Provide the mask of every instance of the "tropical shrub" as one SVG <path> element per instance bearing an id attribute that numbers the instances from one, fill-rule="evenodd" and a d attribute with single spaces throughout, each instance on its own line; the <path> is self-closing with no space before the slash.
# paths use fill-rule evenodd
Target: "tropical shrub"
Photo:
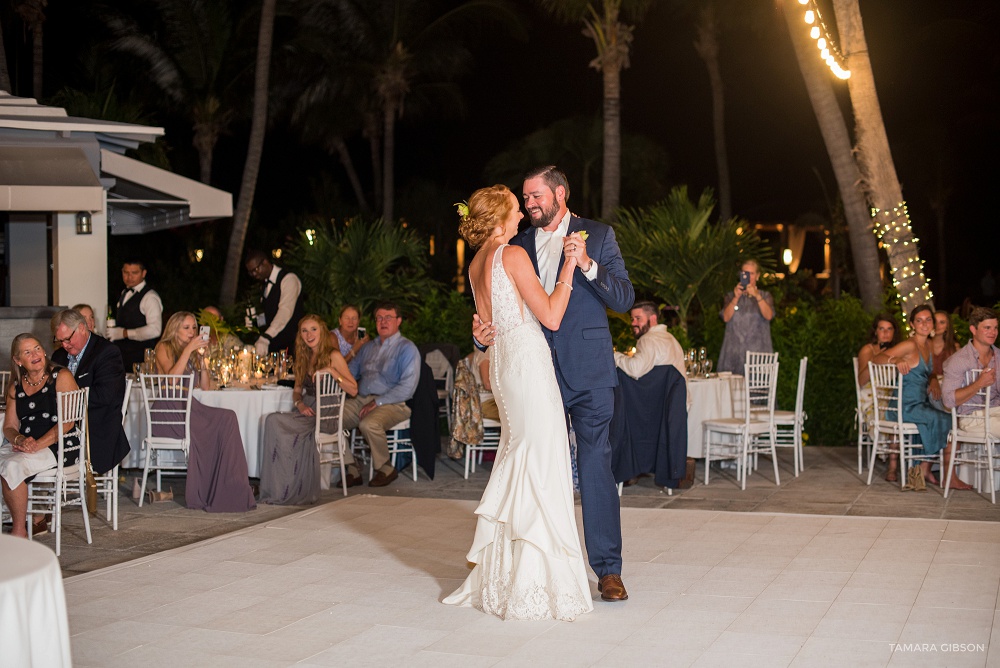
<path id="1" fill-rule="evenodd" d="M 472 319 L 475 311 L 471 299 L 465 295 L 449 289 L 435 288 L 424 297 L 414 311 L 408 312 L 402 327 L 404 335 L 419 345 L 426 343 L 452 343 L 458 346 L 463 355 L 470 353 L 473 347 L 472 338 Z"/>

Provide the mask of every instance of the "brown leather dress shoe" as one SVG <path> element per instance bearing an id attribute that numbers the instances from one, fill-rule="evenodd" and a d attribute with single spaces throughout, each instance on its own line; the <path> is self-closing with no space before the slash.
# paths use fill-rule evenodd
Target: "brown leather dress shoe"
<path id="1" fill-rule="evenodd" d="M 369 487 L 380 487 L 387 486 L 398 478 L 398 471 L 394 469 L 388 475 L 380 471 L 376 471 L 375 476 L 369 481 Z"/>
<path id="2" fill-rule="evenodd" d="M 598 589 L 601 594 L 602 600 L 611 602 L 616 601 L 623 601 L 628 599 L 628 595 L 623 583 L 620 575 L 616 574 L 610 574 L 600 578 L 598 585 Z"/>
<path id="3" fill-rule="evenodd" d="M 348 488 L 357 486 L 361 486 L 363 483 L 362 477 L 359 475 L 354 475 L 348 472 L 346 475 L 346 485 Z"/>

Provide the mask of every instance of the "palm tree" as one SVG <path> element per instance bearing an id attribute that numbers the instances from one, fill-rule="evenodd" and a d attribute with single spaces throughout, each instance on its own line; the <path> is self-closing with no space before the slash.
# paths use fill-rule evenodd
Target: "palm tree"
<path id="1" fill-rule="evenodd" d="M 689 312 L 694 301 L 698 301 L 703 310 L 714 311 L 733 282 L 733 271 L 743 258 L 756 258 L 764 269 L 771 268 L 770 249 L 744 221 L 733 219 L 710 223 L 714 203 L 711 190 L 704 191 L 696 203 L 690 200 L 685 185 L 673 189 L 664 201 L 653 206 L 636 210 L 621 210 L 615 231 L 637 294 L 653 295 L 677 310 L 682 327 L 687 328 Z"/>
<path id="2" fill-rule="evenodd" d="M 10 93 L 12 92 L 11 84 L 8 67 L 4 42 L 2 25 L 0 25 L 0 90 Z"/>
<path id="3" fill-rule="evenodd" d="M 377 104 L 382 146 L 381 216 L 386 223 L 394 220 L 394 166 L 396 125 L 404 115 L 408 104 L 427 105 L 433 101 L 437 110 L 461 109 L 462 99 L 454 80 L 471 63 L 465 40 L 473 35 L 473 28 L 489 23 L 510 26 L 516 25 L 517 15 L 508 0 L 469 0 L 443 12 L 439 11 L 438 5 L 424 0 L 314 0 L 329 9 L 332 32 L 345 40 L 344 45 L 358 62 Z M 375 128 L 368 124 L 366 131 L 373 138 Z"/>
<path id="4" fill-rule="evenodd" d="M 198 155 L 200 181 L 211 184 L 213 153 L 220 136 L 228 131 L 237 110 L 245 107 L 238 88 L 248 73 L 240 38 L 249 38 L 250 32 L 245 27 L 250 16 L 234 17 L 230 11 L 230 3 L 225 1 L 193 0 L 149 0 L 159 20 L 158 25 L 144 28 L 130 15 L 109 10 L 103 13 L 103 19 L 113 35 L 112 50 L 134 56 L 147 66 L 149 80 L 192 125 L 193 143 Z"/>
<path id="5" fill-rule="evenodd" d="M 621 125 L 620 76 L 622 70 L 629 67 L 629 56 L 634 26 L 624 23 L 622 18 L 638 21 L 651 5 L 649 0 L 543 0 L 538 0 L 544 8 L 562 19 L 574 22 L 582 21 L 584 25 L 584 35 L 593 40 L 598 55 L 589 65 L 601 72 L 603 80 L 603 157 L 601 218 L 606 221 L 613 221 L 620 201 L 621 177 Z"/>
<path id="6" fill-rule="evenodd" d="M 858 0 L 834 0 L 833 4 L 847 69 L 851 72 L 848 87 L 855 118 L 857 142 L 855 155 L 862 178 L 861 187 L 871 207 L 879 212 L 876 216 L 875 224 L 893 232 L 882 236 L 882 243 L 887 252 L 895 284 L 900 295 L 904 312 L 919 304 L 932 302 L 932 295 L 923 274 L 917 243 L 909 224 L 900 183 L 895 168 L 881 113 Z"/>
<path id="7" fill-rule="evenodd" d="M 863 196 L 857 187 L 860 176 L 847 126 L 832 87 L 830 74 L 819 60 L 815 49 L 809 42 L 798 12 L 785 8 L 784 13 L 790 36 L 806 86 L 834 171 L 848 227 L 848 233 L 862 304 L 870 311 L 877 310 L 881 304 L 883 287 L 879 272 L 880 262 L 868 208 Z"/>
<path id="8" fill-rule="evenodd" d="M 725 136 L 724 90 L 719 59 L 719 39 L 720 29 L 715 4 L 712 0 L 708 0 L 700 9 L 697 22 L 697 37 L 694 43 L 696 51 L 705 64 L 708 72 L 712 96 L 714 143 L 718 181 L 719 203 L 719 218 L 724 221 L 732 217 L 731 187 Z"/>
<path id="9" fill-rule="evenodd" d="M 249 218 L 254 198 L 261 159 L 268 113 L 269 79 L 274 24 L 277 0 L 262 0 L 255 73 L 255 80 L 251 128 L 241 187 L 234 216 L 219 300 L 221 304 L 228 307 L 235 302 L 237 286 Z"/>
<path id="10" fill-rule="evenodd" d="M 17 13 L 32 32 L 33 96 L 40 100 L 43 95 L 43 25 L 46 17 L 44 13 L 49 0 L 16 0 L 14 7 Z"/>

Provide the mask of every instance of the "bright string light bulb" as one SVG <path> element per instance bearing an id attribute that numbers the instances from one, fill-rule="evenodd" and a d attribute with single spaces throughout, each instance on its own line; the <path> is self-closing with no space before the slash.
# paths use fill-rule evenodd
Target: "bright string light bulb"
<path id="1" fill-rule="evenodd" d="M 821 37 L 817 41 L 817 46 L 822 52 L 822 50 L 827 48 L 827 43 L 826 39 Z"/>
<path id="2" fill-rule="evenodd" d="M 806 24 L 813 24 L 815 20 L 815 12 L 812 10 L 806 10 L 804 17 Z"/>
<path id="3" fill-rule="evenodd" d="M 819 27 L 814 25 L 810 30 L 810 37 L 813 39 L 818 39 L 820 36 L 820 31 Z"/>

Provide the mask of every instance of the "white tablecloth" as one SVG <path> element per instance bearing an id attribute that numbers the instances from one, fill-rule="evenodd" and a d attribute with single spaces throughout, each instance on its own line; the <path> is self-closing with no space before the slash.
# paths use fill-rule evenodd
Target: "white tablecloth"
<path id="1" fill-rule="evenodd" d="M 209 391 L 195 390 L 194 397 L 205 405 L 233 410 L 236 414 L 245 451 L 250 477 L 259 477 L 263 425 L 266 415 L 275 412 L 293 410 L 292 388 L 280 387 L 276 389 L 252 390 L 217 390 Z M 131 394 L 125 428 L 131 447 L 131 452 L 122 465 L 127 468 L 141 468 L 143 464 L 142 441 L 146 434 L 145 414 L 142 399 L 141 388 L 135 386 Z M 175 453 L 165 452 L 160 455 L 165 459 Z"/>
<path id="2" fill-rule="evenodd" d="M 733 376 L 725 378 L 689 378 L 688 389 L 692 402 L 688 415 L 688 457 L 703 458 L 703 437 L 702 422 L 710 419 L 735 417 L 734 398 L 742 395 L 742 376 Z"/>
<path id="3" fill-rule="evenodd" d="M 58 561 L 53 552 L 43 545 L 7 535 L 0 535 L 0 553 L 2 557 L 0 571 L 0 664 L 8 666 L 71 666 L 69 631 L 62 577 Z"/>

